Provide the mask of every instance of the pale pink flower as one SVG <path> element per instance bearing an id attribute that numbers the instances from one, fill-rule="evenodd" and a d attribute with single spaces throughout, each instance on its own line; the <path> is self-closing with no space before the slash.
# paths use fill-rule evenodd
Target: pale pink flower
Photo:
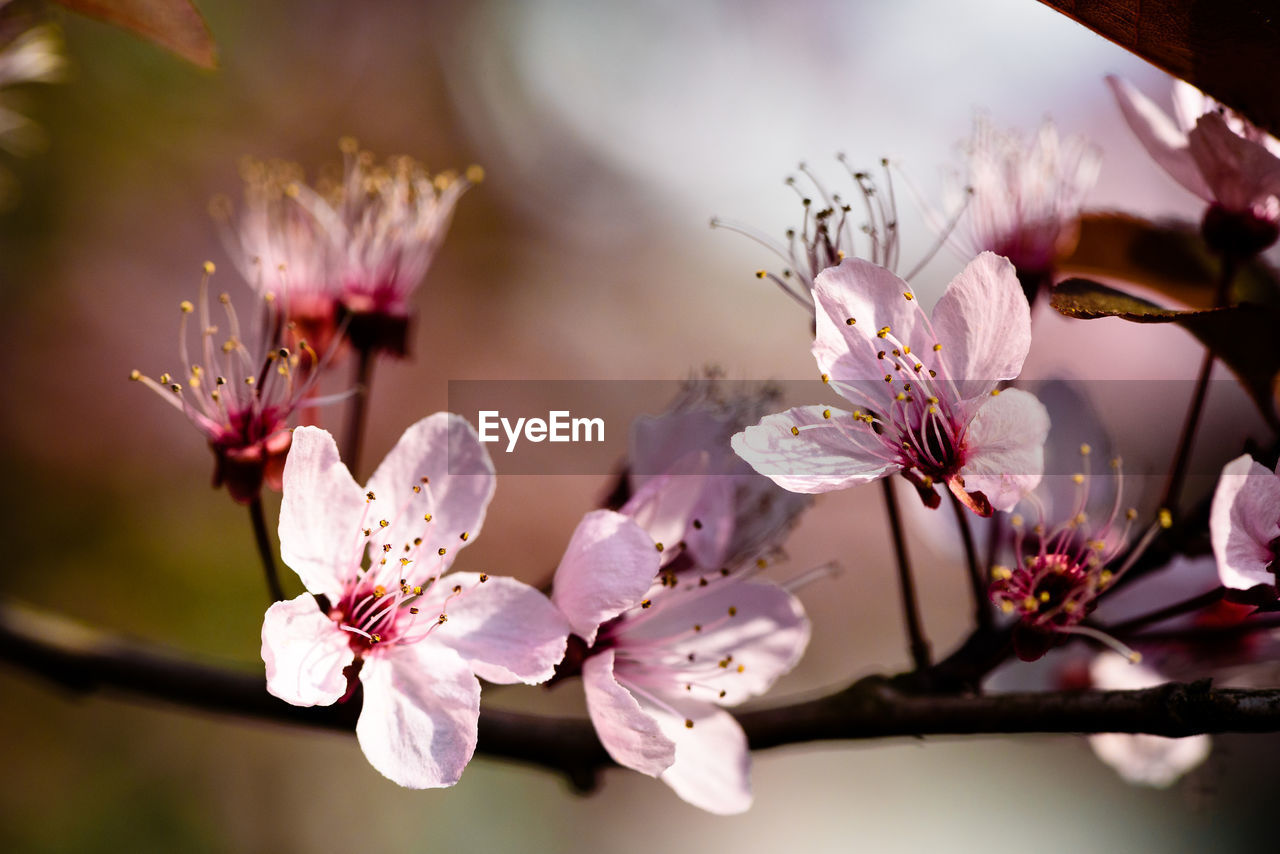
<path id="1" fill-rule="evenodd" d="M 819 405 L 795 408 L 766 418 L 733 437 L 732 448 L 758 471 L 788 490 L 807 493 L 828 492 L 902 472 L 932 507 L 940 501 L 933 485 L 943 483 L 969 507 L 984 516 L 1010 508 L 1039 482 L 1043 469 L 1043 447 L 1049 426 L 1046 410 L 1032 394 L 1016 389 L 998 390 L 998 382 L 1018 376 L 1030 345 L 1030 309 L 1009 261 L 986 251 L 976 258 L 951 282 L 929 319 L 906 282 L 887 270 L 860 259 L 849 259 L 819 275 L 813 292 L 818 309 L 813 353 L 825 381 L 857 407 L 852 413 Z"/>
<path id="2" fill-rule="evenodd" d="M 968 225 L 954 233 L 967 258 L 985 250 L 1008 257 L 1025 283 L 1038 285 L 1051 276 L 1059 261 L 1073 250 L 1079 237 L 1079 214 L 1084 198 L 1096 182 L 1101 158 L 1097 149 L 1080 135 L 1061 137 L 1052 121 L 1045 121 L 1035 136 L 1028 141 L 1019 131 L 999 131 L 984 118 L 978 117 L 966 149 L 968 160 L 966 217 Z"/>
<path id="3" fill-rule="evenodd" d="M 297 196 L 325 227 L 339 255 L 338 285 L 340 302 L 351 316 L 349 334 L 357 349 L 386 351 L 398 355 L 405 355 L 412 293 L 420 285 L 446 235 L 457 200 L 470 187 L 483 179 L 483 170 L 473 165 L 462 175 L 447 171 L 431 176 L 422 165 L 408 157 L 394 157 L 378 165 L 370 152 L 359 150 L 356 141 L 345 137 L 340 144 L 345 159 L 342 183 L 313 190 L 300 185 Z"/>
<path id="4" fill-rule="evenodd" d="M 1204 762 L 1212 749 L 1209 735 L 1198 735 L 1181 738 L 1170 738 L 1146 734 L 1101 733 L 1089 736 L 1090 745 L 1099 759 L 1114 769 L 1128 783 L 1166 789 L 1189 771 Z M 1094 687 L 1101 690 L 1139 690 L 1165 684 L 1168 680 L 1146 666 L 1133 663 L 1122 656 L 1106 651 L 1094 659 L 1088 670 Z"/>
<path id="5" fill-rule="evenodd" d="M 589 713 L 602 744 L 619 764 L 661 779 L 686 801 L 716 814 L 741 813 L 751 805 L 750 752 L 741 726 L 722 706 L 734 705 L 768 690 L 776 679 L 796 665 L 809 639 L 809 624 L 797 599 L 777 585 L 745 580 L 750 571 L 659 572 L 661 556 L 650 533 L 626 515 L 602 509 L 587 515 L 577 528 L 556 573 L 552 598 L 584 643 L 582 673 Z"/>
<path id="6" fill-rule="evenodd" d="M 1221 581 L 1224 586 L 1237 589 L 1247 589 L 1260 585 L 1275 589 L 1280 568 L 1280 466 L 1274 472 L 1246 455 L 1232 461 L 1224 468 L 1213 499 L 1210 518 L 1211 539 Z"/>
<path id="7" fill-rule="evenodd" d="M 279 533 L 283 560 L 300 576 L 309 593 L 270 606 L 263 623 L 262 648 L 269 693 L 298 706 L 327 705 L 350 698 L 358 685 L 363 686 L 363 704 L 355 733 L 370 764 L 397 784 L 418 789 L 455 784 L 475 749 L 480 693 L 477 676 L 496 683 L 538 683 L 550 677 L 565 651 L 568 626 L 556 608 L 535 589 L 516 580 L 473 572 L 447 573 L 456 553 L 479 534 L 495 481 L 492 463 L 471 426 L 459 416 L 440 412 L 410 426 L 362 490 L 350 476 L 329 433 L 314 427 L 298 428 L 285 470 Z"/>
<path id="8" fill-rule="evenodd" d="M 246 157 L 241 163 L 244 191 L 243 205 L 237 215 L 230 200 L 221 196 L 214 199 L 209 209 L 220 226 L 225 247 L 240 275 L 262 296 L 271 295 L 280 305 L 290 323 L 293 341 L 305 341 L 319 353 L 327 353 L 334 346 L 338 327 L 338 276 L 336 251 L 328 235 L 298 199 L 304 176 L 299 165 L 279 160 L 262 162 Z"/>
<path id="9" fill-rule="evenodd" d="M 656 539 L 671 544 L 683 541 L 688 547 L 679 557 L 682 563 L 711 568 L 742 563 L 776 550 L 813 499 L 781 488 L 758 473 L 731 450 L 731 436 L 756 421 L 776 405 L 780 393 L 772 386 L 733 382 L 711 376 L 687 381 L 679 397 L 666 412 L 656 416 L 641 416 L 632 424 L 628 477 L 633 498 L 623 512 L 639 519 L 639 512 L 652 513 L 659 498 L 663 498 L 664 512 L 679 525 L 688 524 L 687 530 L 659 530 L 641 519 L 641 523 Z M 678 477 L 682 488 L 672 491 L 659 485 L 670 475 L 691 475 L 696 471 L 700 477 Z"/>
<path id="10" fill-rule="evenodd" d="M 226 486 L 233 499 L 244 504 L 257 499 L 264 484 L 279 490 L 286 456 L 291 444 L 289 417 L 314 386 L 316 353 L 304 344 L 295 349 L 285 348 L 284 323 L 274 299 L 263 299 L 258 314 L 259 328 L 246 339 L 228 294 L 218 295 L 227 326 L 223 329 L 213 323 L 208 306 L 208 282 L 214 266 L 207 262 L 195 304 L 184 300 L 180 305 L 179 353 L 183 374 L 162 373 L 156 381 L 134 369 L 130 378 L 146 385 L 187 416 L 207 440 L 216 458 L 213 486 Z M 186 335 L 194 315 L 200 329 L 197 351 L 191 352 Z"/>
<path id="11" fill-rule="evenodd" d="M 1173 118 L 1130 84 L 1114 75 L 1106 78 L 1129 125 L 1152 158 L 1179 184 L 1211 205 L 1205 221 L 1205 235 L 1217 248 L 1254 254 L 1275 241 L 1280 222 L 1280 142 L 1245 119 L 1183 81 L 1175 81 L 1173 92 Z M 1224 247 L 1221 240 L 1234 240 Z"/>

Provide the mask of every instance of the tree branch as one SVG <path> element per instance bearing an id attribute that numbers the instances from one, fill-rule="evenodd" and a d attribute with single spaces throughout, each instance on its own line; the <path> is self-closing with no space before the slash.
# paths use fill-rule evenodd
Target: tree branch
<path id="1" fill-rule="evenodd" d="M 1140 691 L 1016 693 L 989 695 L 919 693 L 921 673 L 893 677 L 871 676 L 831 695 L 779 707 L 737 714 L 753 750 L 821 740 L 851 740 L 901 736 L 1103 732 L 1146 733 L 1176 737 L 1203 733 L 1280 731 L 1280 690 L 1213 689 L 1208 681 L 1185 684 L 1173 683 Z M 21 606 L 0 602 L 0 658 L 55 685 L 83 694 L 107 690 L 140 699 L 159 700 L 189 709 L 350 732 L 359 714 L 358 702 L 313 708 L 294 707 L 267 694 L 262 674 L 215 667 L 139 641 L 123 639 Z M 598 769 L 612 764 L 588 721 L 486 709 L 481 713 L 477 753 L 561 771 L 578 789 L 592 788 Z M 937 668 L 944 669 L 964 650 L 998 648 L 999 634 L 972 640 Z"/>

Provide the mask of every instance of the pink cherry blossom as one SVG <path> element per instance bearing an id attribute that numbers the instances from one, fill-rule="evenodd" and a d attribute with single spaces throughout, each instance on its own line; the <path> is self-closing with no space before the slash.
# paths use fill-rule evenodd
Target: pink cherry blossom
<path id="1" fill-rule="evenodd" d="M 448 573 L 455 554 L 478 536 L 494 486 L 494 466 L 470 425 L 459 416 L 440 412 L 411 425 L 362 490 L 350 476 L 329 433 L 314 427 L 298 427 L 285 471 L 279 533 L 283 560 L 300 576 L 309 593 L 272 605 L 264 619 L 262 651 L 269 692 L 295 705 L 327 705 L 350 698 L 358 685 L 363 687 L 363 705 L 355 732 L 365 755 L 378 771 L 402 786 L 422 789 L 455 784 L 475 749 L 480 692 L 477 676 L 496 683 L 538 683 L 550 677 L 565 651 L 568 626 L 556 608 L 535 589 L 516 580 L 473 572 Z"/>
<path id="2" fill-rule="evenodd" d="M 1168 519 L 1163 513 L 1131 550 L 1128 546 L 1137 511 L 1123 508 L 1123 476 L 1119 458 L 1111 461 L 1115 484 L 1114 502 L 1096 521 L 1091 516 L 1090 488 L 1097 477 L 1087 471 L 1092 448 L 1081 446 L 1083 471 L 1072 476 L 1077 485 L 1075 503 L 1051 526 L 1034 494 L 1026 499 L 1040 516 L 1028 535 L 1022 515 L 1013 515 L 1012 566 L 994 565 L 989 596 L 1002 612 L 1019 620 L 1014 632 L 1014 648 L 1019 657 L 1028 661 L 1039 659 L 1064 635 L 1085 635 L 1138 660 L 1139 655 L 1109 636 L 1080 623 L 1095 609 L 1099 597 L 1110 589 L 1129 570 Z M 1122 554 L 1127 554 L 1123 562 L 1115 563 Z"/>
<path id="3" fill-rule="evenodd" d="M 338 287 L 341 305 L 351 316 L 348 332 L 356 348 L 405 355 L 412 293 L 420 285 L 446 235 L 456 203 L 464 192 L 483 178 L 483 170 L 473 165 L 462 176 L 452 172 L 430 175 L 421 164 L 407 157 L 392 157 L 384 164 L 377 164 L 370 152 L 360 151 L 355 140 L 346 137 L 340 143 L 345 159 L 342 183 L 312 190 L 304 185 L 297 188 L 298 198 L 325 228 L 339 255 Z"/>
<path id="4" fill-rule="evenodd" d="M 322 355 L 335 346 L 338 329 L 338 289 L 336 253 L 327 233 L 299 201 L 300 188 L 305 186 L 302 169 L 296 164 L 275 160 L 264 162 L 245 157 L 241 164 L 244 187 L 243 207 L 237 214 L 229 198 L 217 197 L 211 205 L 211 213 L 220 225 L 224 244 L 238 272 L 263 298 L 269 294 L 279 302 L 292 328 L 293 342 L 304 341 Z"/>
<path id="5" fill-rule="evenodd" d="M 263 300 L 260 313 L 261 328 L 246 338 L 228 294 L 219 295 L 226 325 L 224 329 L 213 323 L 208 306 L 208 284 L 214 265 L 206 264 L 196 304 L 184 300 L 180 305 L 181 314 L 179 355 L 185 374 L 179 378 L 164 372 L 157 381 L 134 370 L 130 378 L 146 385 L 187 416 L 208 441 L 217 461 L 213 478 L 214 487 L 225 485 L 234 500 L 246 504 L 258 498 L 263 483 L 278 490 L 291 439 L 288 421 L 292 413 L 314 387 L 317 354 L 304 344 L 293 351 L 283 346 L 283 323 L 275 300 Z M 188 346 L 187 334 L 193 315 L 200 328 L 198 347 L 194 354 Z"/>
<path id="6" fill-rule="evenodd" d="M 809 639 L 809 624 L 798 601 L 780 586 L 746 579 L 751 570 L 672 573 L 660 570 L 661 556 L 650 533 L 626 515 L 602 509 L 587 515 L 577 528 L 556 573 L 552 598 L 586 646 L 582 672 L 589 713 L 600 740 L 617 763 L 661 779 L 686 801 L 716 814 L 744 812 L 751 804 L 749 749 L 742 728 L 723 708 L 763 693 L 798 661 Z"/>
<path id="7" fill-rule="evenodd" d="M 1222 473 L 1212 503 L 1210 518 L 1211 540 L 1222 584 L 1229 588 L 1246 589 L 1261 585 L 1275 589 L 1280 568 L 1280 466 L 1274 472 L 1244 454 L 1226 465 Z"/>
<path id="8" fill-rule="evenodd" d="M 966 226 L 954 233 L 969 257 L 986 249 L 1009 258 L 1023 280 L 1038 282 L 1051 275 L 1058 262 L 1074 248 L 1079 234 L 1079 215 L 1083 200 L 1096 181 L 1100 163 L 1099 151 L 1082 136 L 1061 137 L 1053 123 L 1046 120 L 1031 141 L 1016 131 L 1001 132 L 980 116 L 965 149 L 968 157 Z"/>
<path id="9" fill-rule="evenodd" d="M 730 449 L 731 436 L 763 416 L 778 401 L 779 390 L 767 385 L 738 383 L 711 376 L 688 381 L 674 404 L 661 415 L 638 417 L 631 428 L 629 483 L 633 497 L 623 512 L 636 518 L 656 540 L 669 544 L 684 543 L 687 548 L 678 555 L 683 564 L 714 568 L 749 561 L 776 549 L 812 500 L 808 496 L 784 490 L 756 472 Z M 660 530 L 655 516 L 660 513 L 682 530 Z M 674 477 L 681 487 L 671 490 L 662 484 Z M 675 551 L 663 553 L 677 558 Z"/>
<path id="10" fill-rule="evenodd" d="M 1175 81 L 1173 92 L 1173 118 L 1130 84 L 1114 75 L 1106 77 L 1128 124 L 1151 156 L 1179 184 L 1212 206 L 1205 222 L 1206 237 L 1211 240 L 1226 227 L 1232 229 L 1237 241 L 1244 239 L 1247 245 L 1232 244 L 1229 248 L 1253 253 L 1274 243 L 1280 223 L 1280 142 L 1245 119 L 1183 81 Z"/>
<path id="11" fill-rule="evenodd" d="M 858 407 L 852 413 L 819 405 L 800 407 L 770 416 L 733 437 L 732 448 L 755 469 L 788 490 L 806 493 L 828 492 L 902 472 L 932 507 L 940 500 L 933 487 L 940 483 L 982 516 L 1010 508 L 1039 482 L 1043 469 L 1043 448 L 1049 425 L 1046 410 L 1032 394 L 1016 389 L 998 390 L 998 382 L 1018 376 L 1030 345 L 1030 310 L 1010 262 L 987 251 L 973 260 L 950 284 L 929 319 L 906 282 L 888 270 L 857 258 L 818 274 L 814 292 L 818 308 L 813 352 L 825 382 Z"/>
<path id="12" fill-rule="evenodd" d="M 1099 759 L 1117 771 L 1127 783 L 1165 789 L 1190 770 L 1204 762 L 1211 750 L 1211 739 L 1207 734 L 1180 738 L 1169 738 L 1145 734 L 1102 733 L 1089 736 L 1090 745 Z M 1137 690 L 1159 686 L 1169 681 L 1143 664 L 1135 664 L 1118 654 L 1105 652 L 1095 658 L 1088 671 L 1094 687 L 1101 690 Z"/>

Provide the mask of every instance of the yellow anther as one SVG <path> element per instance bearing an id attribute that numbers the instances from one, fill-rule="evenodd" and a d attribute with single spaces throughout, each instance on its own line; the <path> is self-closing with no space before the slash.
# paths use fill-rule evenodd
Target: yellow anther
<path id="1" fill-rule="evenodd" d="M 907 291 L 903 293 L 904 298 L 909 301 L 914 299 L 913 293 Z"/>
<path id="2" fill-rule="evenodd" d="M 1065 613 L 1070 614 L 1075 612 L 1078 608 L 1078 604 L 1074 601 L 1068 601 L 1063 604 L 1062 608 Z"/>
<path id="3" fill-rule="evenodd" d="M 898 392 L 894 398 L 898 401 L 906 401 L 907 395 L 903 392 Z"/>
<path id="4" fill-rule="evenodd" d="M 911 354 L 911 350 L 910 346 L 906 345 L 904 345 L 903 350 L 904 355 L 909 355 Z"/>
<path id="5" fill-rule="evenodd" d="M 1077 473 L 1072 476 L 1073 483 L 1079 485 L 1084 483 L 1084 475 L 1081 473 Z"/>
<path id="6" fill-rule="evenodd" d="M 424 521 L 429 522 L 433 521 L 432 520 L 432 515 L 431 513 L 428 513 L 424 514 Z"/>
<path id="7" fill-rule="evenodd" d="M 358 142 L 353 136 L 344 136 L 339 139 L 338 145 L 341 152 L 345 154 L 355 154 L 358 150 Z"/>
<path id="8" fill-rule="evenodd" d="M 739 664 L 735 670 L 739 673 L 743 673 L 745 669 L 745 665 L 741 664 Z"/>
<path id="9" fill-rule="evenodd" d="M 415 483 L 412 488 L 412 489 L 415 494 L 421 493 L 421 486 Z"/>
<path id="10" fill-rule="evenodd" d="M 420 613 L 420 609 L 416 607 L 410 607 L 409 611 L 411 615 L 416 615 Z"/>
<path id="11" fill-rule="evenodd" d="M 194 307 L 192 303 L 187 300 L 183 300 L 179 305 L 181 313 L 188 314 L 194 311 Z"/>
<path id="12" fill-rule="evenodd" d="M 414 586 L 412 589 L 413 594 L 418 596 L 422 595 L 423 589 L 421 586 Z"/>
<path id="13" fill-rule="evenodd" d="M 851 326 L 856 324 L 856 322 L 855 318 L 851 317 L 850 317 L 846 319 L 846 324 Z"/>
<path id="14" fill-rule="evenodd" d="M 652 604 L 651 600 L 645 598 L 640 604 L 643 609 L 648 609 Z"/>
<path id="15" fill-rule="evenodd" d="M 473 184 L 477 184 L 482 183 L 485 177 L 485 170 L 480 166 L 476 164 L 472 164 L 467 167 L 464 173 L 466 180 Z"/>
<path id="16" fill-rule="evenodd" d="M 389 521 L 385 519 L 379 520 L 379 527 L 384 528 L 388 527 Z"/>
<path id="17" fill-rule="evenodd" d="M 367 501 L 371 501 L 376 500 L 376 494 L 372 491 L 368 491 L 366 494 Z"/>
<path id="18" fill-rule="evenodd" d="M 991 575 L 994 580 L 999 581 L 1007 580 L 1012 577 L 1012 572 L 1007 567 L 1000 565 L 996 565 L 991 568 Z"/>
<path id="19" fill-rule="evenodd" d="M 438 549 L 438 554 L 439 556 L 443 556 L 447 553 L 447 549 L 443 547 L 442 547 Z"/>
<path id="20" fill-rule="evenodd" d="M 438 618 L 438 623 L 443 624 L 447 622 L 448 618 L 447 613 L 441 613 Z"/>
<path id="21" fill-rule="evenodd" d="M 1022 603 L 1023 610 L 1028 611 L 1033 611 L 1038 610 L 1039 604 L 1035 598 L 1030 596 L 1027 596 Z"/>
<path id="22" fill-rule="evenodd" d="M 1086 443 L 1082 443 L 1080 447 L 1080 452 L 1082 456 L 1090 456 L 1092 449 L 1090 445 Z"/>
<path id="23" fill-rule="evenodd" d="M 990 396 L 994 397 L 999 395 L 1000 394 L 1000 390 L 998 389 L 994 389 L 990 392 Z"/>
<path id="24" fill-rule="evenodd" d="M 1157 516 L 1159 525 L 1163 529 L 1169 529 L 1172 525 L 1173 520 L 1171 513 L 1168 509 L 1162 508 L 1158 512 Z"/>
<path id="25" fill-rule="evenodd" d="M 735 606 L 730 606 L 727 611 L 728 615 L 732 617 L 736 616 L 737 610 Z"/>
<path id="26" fill-rule="evenodd" d="M 1008 600 L 1001 600 L 1000 605 L 1001 611 L 1007 614 L 1012 612 L 1015 607 L 1012 601 Z"/>
<path id="27" fill-rule="evenodd" d="M 373 643 L 379 643 L 382 639 L 380 634 L 375 633 L 371 635 L 371 639 Z"/>
<path id="28" fill-rule="evenodd" d="M 1142 660 L 1142 656 L 1140 652 L 1135 651 L 1131 651 L 1127 657 L 1131 664 L 1139 664 Z"/>
<path id="29" fill-rule="evenodd" d="M 830 376 L 825 373 L 821 375 L 821 379 L 823 383 L 830 383 Z"/>
<path id="30" fill-rule="evenodd" d="M 763 269 L 758 269 L 755 274 L 758 279 L 762 279 L 766 277 L 767 271 Z"/>
<path id="31" fill-rule="evenodd" d="M 412 559 L 404 557 L 402 557 L 399 559 L 402 566 L 406 566 L 411 563 L 412 563 Z"/>
<path id="32" fill-rule="evenodd" d="M 1100 586 L 1105 586 L 1110 583 L 1113 578 L 1113 573 L 1109 570 L 1103 569 L 1098 576 L 1098 582 Z"/>
<path id="33" fill-rule="evenodd" d="M 373 591 L 374 598 L 379 598 L 385 595 L 386 591 L 385 587 L 382 585 L 376 585 Z"/>
<path id="34" fill-rule="evenodd" d="M 463 531 L 460 535 L 460 540 L 465 542 L 468 538 L 468 533 Z"/>
<path id="35" fill-rule="evenodd" d="M 479 583 L 487 583 L 489 576 L 485 573 L 481 573 L 479 577 Z"/>
<path id="36" fill-rule="evenodd" d="M 1040 602 L 1044 602 L 1047 603 L 1050 599 L 1050 595 L 1048 591 L 1041 591 L 1038 597 Z"/>
<path id="37" fill-rule="evenodd" d="M 941 351 L 942 347 L 941 343 L 936 343 L 933 345 L 933 349 L 936 353 L 937 352 Z"/>
<path id="38" fill-rule="evenodd" d="M 132 381 L 137 381 L 141 380 L 142 376 L 140 372 L 136 368 L 130 372 L 129 379 Z"/>
<path id="39" fill-rule="evenodd" d="M 1073 520 L 1075 525 L 1083 525 L 1087 521 L 1087 517 L 1086 513 L 1082 512 L 1076 515 Z"/>
<path id="40" fill-rule="evenodd" d="M 655 547 L 658 552 L 662 552 L 664 549 L 664 544 L 660 542 L 656 542 Z"/>
<path id="41" fill-rule="evenodd" d="M 824 409 L 823 414 L 824 419 L 829 419 L 831 416 L 831 410 L 829 409 Z"/>
<path id="42" fill-rule="evenodd" d="M 792 426 L 791 428 L 791 432 L 793 436 L 798 436 L 800 431 L 798 427 L 796 426 Z"/>
<path id="43" fill-rule="evenodd" d="M 756 563 L 757 568 L 762 569 L 766 568 L 768 566 L 768 562 L 765 558 L 761 557 L 762 558 L 757 558 Z"/>
<path id="44" fill-rule="evenodd" d="M 215 272 L 216 268 L 213 262 L 209 261 L 205 261 L 203 264 L 203 269 L 206 274 L 211 275 Z"/>
<path id="45" fill-rule="evenodd" d="M 686 728 L 690 728 L 690 729 L 694 727 L 694 721 L 691 719 L 686 719 L 685 724 Z"/>
<path id="46" fill-rule="evenodd" d="M 890 334 L 891 330 L 890 326 L 887 325 L 878 330 L 877 335 L 880 338 L 884 339 Z"/>

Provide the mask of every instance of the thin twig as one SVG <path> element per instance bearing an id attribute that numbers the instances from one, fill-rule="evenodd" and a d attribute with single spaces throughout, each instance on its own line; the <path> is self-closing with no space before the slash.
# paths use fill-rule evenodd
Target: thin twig
<path id="1" fill-rule="evenodd" d="M 343 458 L 349 471 L 358 478 L 359 458 L 362 447 L 368 402 L 376 353 L 372 347 L 361 347 L 358 351 L 353 399 L 348 409 L 348 422 L 344 436 L 345 442 Z"/>
<path id="2" fill-rule="evenodd" d="M 990 630 L 993 622 L 983 572 L 980 566 L 972 534 L 969 527 L 966 509 L 954 493 L 950 493 L 952 504 L 963 541 L 974 605 L 975 620 L 980 630 Z"/>
<path id="3" fill-rule="evenodd" d="M 280 583 L 274 556 L 274 548 L 270 538 L 266 524 L 260 495 L 249 504 L 249 510 L 256 543 L 270 595 L 273 601 L 283 601 L 286 596 Z"/>
<path id="4" fill-rule="evenodd" d="M 930 648 L 922 627 L 906 544 L 902 528 L 899 509 L 891 478 L 881 478 L 885 503 L 889 519 L 896 559 L 902 603 L 912 659 L 916 670 L 926 670 L 931 664 Z"/>

